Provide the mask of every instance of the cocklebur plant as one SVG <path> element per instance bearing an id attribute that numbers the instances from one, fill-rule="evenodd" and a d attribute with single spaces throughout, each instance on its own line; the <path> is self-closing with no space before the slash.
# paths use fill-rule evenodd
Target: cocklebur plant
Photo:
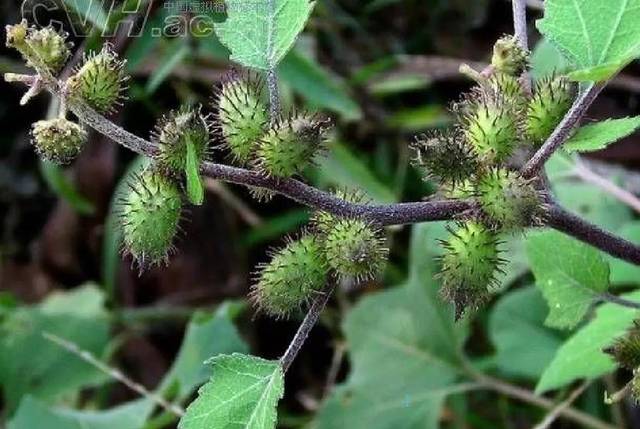
<path id="1" fill-rule="evenodd" d="M 145 265 L 162 262 L 171 251 L 185 195 L 193 202 L 202 201 L 198 178 L 203 175 L 285 195 L 318 210 L 312 227 L 277 253 L 260 269 L 252 293 L 252 299 L 264 313 L 278 317 L 293 316 L 308 303 L 310 308 L 292 342 L 280 360 L 253 362 L 246 357 L 228 356 L 180 421 L 180 429 L 220 427 L 232 420 L 248 427 L 273 428 L 276 421 L 276 405 L 283 393 L 283 377 L 338 282 L 364 280 L 380 270 L 386 254 L 381 239 L 384 226 L 439 220 L 456 220 L 443 244 L 440 279 L 442 296 L 454 303 L 457 317 L 470 313 L 491 299 L 504 262 L 500 244 L 502 234 L 522 233 L 532 226 L 553 227 L 627 261 L 640 265 L 640 248 L 563 210 L 548 197 L 540 172 L 547 159 L 571 136 L 571 132 L 599 91 L 598 85 L 586 85 L 576 100 L 571 92 L 564 93 L 566 75 L 540 84 L 530 93 L 523 71 L 527 73 L 526 22 L 520 17 L 517 35 L 502 38 L 495 46 L 491 67 L 475 76 L 477 85 L 456 108 L 454 130 L 419 140 L 416 165 L 454 200 L 388 204 L 375 204 L 317 190 L 299 180 L 324 144 L 325 124 L 310 114 L 283 114 L 278 97 L 277 67 L 311 12 L 312 4 L 299 3 L 294 11 L 289 1 L 281 4 L 288 13 L 260 15 L 252 27 L 241 8 L 230 7 L 227 22 L 218 25 L 217 36 L 231 51 L 233 59 L 265 76 L 265 87 L 243 79 L 224 82 L 212 110 L 216 113 L 215 135 L 237 167 L 209 162 L 189 143 L 170 164 L 159 140 L 148 143 L 79 105 L 73 96 L 67 100 L 69 110 L 85 122 L 121 143 L 151 158 L 149 169 L 131 183 L 123 217 L 124 243 L 137 260 Z M 537 150 L 523 166 L 515 164 L 513 153 L 519 150 Z M 45 81 L 48 91 L 65 97 L 62 84 Z M 16 48 L 20 44 L 22 29 L 16 28 L 11 40 Z M 601 64 L 583 63 L 581 76 L 596 72 L 588 69 Z M 15 81 L 32 84 L 38 77 L 11 77 Z M 609 58 L 604 50 L 601 58 L 622 63 L 628 58 Z M 215 396 L 219 391 L 235 393 L 222 398 Z M 552 40 L 556 44 L 564 35 L 555 34 Z M 546 2 L 552 9 L 559 2 Z M 180 128 L 176 141 L 183 141 Z M 573 54 L 573 45 L 564 50 Z M 157 233 L 146 236 L 141 231 Z"/>

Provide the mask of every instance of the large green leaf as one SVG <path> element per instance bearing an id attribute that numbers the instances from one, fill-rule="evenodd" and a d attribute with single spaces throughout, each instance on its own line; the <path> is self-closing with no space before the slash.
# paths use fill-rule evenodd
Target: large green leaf
<path id="1" fill-rule="evenodd" d="M 588 152 L 600 150 L 628 135 L 634 132 L 640 125 L 640 116 L 631 117 L 616 119 L 611 119 L 597 123 L 581 127 L 572 138 L 567 141 L 563 147 L 566 150 L 570 152 Z"/>
<path id="2" fill-rule="evenodd" d="M 502 370 L 509 374 L 534 379 L 538 379 L 544 370 L 553 358 L 556 351 L 563 342 L 557 331 L 544 326 L 544 322 L 547 311 L 547 306 L 539 290 L 533 287 L 528 287 L 510 292 L 500 299 L 493 309 L 489 321 L 489 335 L 496 348 L 495 363 Z"/>
<path id="3" fill-rule="evenodd" d="M 603 349 L 611 344 L 613 340 L 623 334 L 637 316 L 637 310 L 632 309 L 613 304 L 604 304 L 597 309 L 595 317 L 592 321 L 577 332 L 563 344 L 548 367 L 547 367 L 538 383 L 536 390 L 539 393 L 562 387 L 582 378 L 595 379 L 615 369 L 615 364 L 609 355 L 603 353 Z M 636 301 L 640 299 L 640 291 L 636 291 L 624 297 Z"/>
<path id="4" fill-rule="evenodd" d="M 574 0 L 546 0 L 545 5 L 545 14 L 543 19 L 537 22 L 539 30 L 580 70 L 580 80 L 605 80 L 638 55 L 640 47 L 640 0 Z"/>
<path id="5" fill-rule="evenodd" d="M 227 20 L 214 26 L 218 38 L 231 52 L 230 59 L 245 66 L 263 70 L 274 69 L 294 44 L 296 38 L 302 30 L 315 4 L 307 0 L 263 0 L 257 1 L 235 0 L 227 0 L 226 4 L 228 16 Z"/>
<path id="6" fill-rule="evenodd" d="M 8 409 L 13 410 L 26 393 L 45 400 L 56 399 L 59 395 L 76 392 L 82 386 L 93 385 L 103 381 L 107 377 L 89 364 L 78 358 L 70 357 L 68 352 L 43 337 L 43 332 L 49 332 L 77 344 L 81 348 L 99 356 L 104 352 L 109 338 L 109 322 L 104 306 L 104 296 L 95 286 L 89 285 L 64 293 L 53 293 L 43 303 L 36 306 L 16 309 L 8 315 L 0 326 L 0 381 Z"/>
<path id="7" fill-rule="evenodd" d="M 441 224 L 415 225 L 412 241 L 410 279 L 404 286 L 363 298 L 347 316 L 343 326 L 351 359 L 352 371 L 347 382 L 336 389 L 317 416 L 317 429 L 352 428 L 385 429 L 394 428 L 437 428 L 441 406 L 446 396 L 454 387 L 453 383 L 458 378 L 460 350 L 466 334 L 465 324 L 454 324 L 451 308 L 439 299 L 437 283 L 433 279 L 435 268 L 432 251 L 436 237 L 444 235 L 444 229 Z"/>
<path id="8" fill-rule="evenodd" d="M 37 428 L 50 429 L 140 429 L 152 410 L 153 404 L 145 399 L 135 401 L 104 411 L 78 411 L 67 409 L 49 407 L 31 396 L 26 396 L 22 401 L 15 415 L 8 425 L 8 429 L 33 429 Z"/>
<path id="9" fill-rule="evenodd" d="M 179 429 L 235 429 L 239 428 L 254 429 L 275 429 L 277 416 L 276 407 L 284 392 L 284 376 L 279 362 L 266 360 L 252 356 L 235 353 L 234 354 L 215 357 L 210 361 L 213 366 L 213 374 L 210 381 L 199 390 L 197 399 L 188 406 L 185 416 L 180 420 Z"/>
<path id="10" fill-rule="evenodd" d="M 609 283 L 609 266 L 598 250 L 563 234 L 556 231 L 539 231 L 530 234 L 527 238 L 527 250 L 532 270 L 536 279 L 536 284 L 542 292 L 549 305 L 549 314 L 545 323 L 549 326 L 560 328 L 571 328 L 580 322 L 594 300 L 601 293 L 607 290 Z"/>

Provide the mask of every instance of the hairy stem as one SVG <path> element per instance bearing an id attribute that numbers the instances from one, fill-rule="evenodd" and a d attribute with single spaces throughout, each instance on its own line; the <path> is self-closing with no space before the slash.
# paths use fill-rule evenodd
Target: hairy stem
<path id="1" fill-rule="evenodd" d="M 619 305 L 625 307 L 635 309 L 640 309 L 640 302 L 629 300 L 607 292 L 600 295 L 599 297 L 602 301 L 611 303 Z"/>
<path id="2" fill-rule="evenodd" d="M 269 96 L 270 122 L 271 121 L 272 125 L 278 118 L 280 110 L 280 104 L 278 86 L 277 75 L 275 69 L 272 68 L 267 71 L 267 85 Z"/>
<path id="3" fill-rule="evenodd" d="M 332 282 L 329 287 L 318 294 L 314 299 L 310 308 L 289 345 L 286 351 L 280 360 L 280 362 L 284 372 L 286 373 L 304 344 L 311 330 L 317 322 L 322 312 L 330 298 L 336 286 L 334 282 Z"/>
<path id="4" fill-rule="evenodd" d="M 524 176 L 530 178 L 536 176 L 556 150 L 570 137 L 573 130 L 578 124 L 590 106 L 604 88 L 604 84 L 590 84 L 579 96 L 574 102 L 572 106 L 563 119 L 550 136 L 541 147 L 524 166 L 521 171 Z"/>

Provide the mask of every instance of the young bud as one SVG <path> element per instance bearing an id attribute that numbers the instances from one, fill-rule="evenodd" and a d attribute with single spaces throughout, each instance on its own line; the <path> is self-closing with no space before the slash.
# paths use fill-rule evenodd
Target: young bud
<path id="1" fill-rule="evenodd" d="M 543 79 L 537 83 L 533 96 L 528 105 L 526 123 L 526 136 L 534 145 L 540 145 L 549 137 L 571 107 L 576 91 L 576 86 L 564 77 L 551 77 Z"/>
<path id="2" fill-rule="evenodd" d="M 629 370 L 634 370 L 640 367 L 640 320 L 635 320 L 632 325 L 623 336 L 616 339 L 611 346 L 604 349 L 603 351 L 611 356 L 618 365 Z"/>
<path id="3" fill-rule="evenodd" d="M 268 314 L 275 317 L 286 317 L 304 304 L 317 292 L 321 291 L 325 286 L 327 278 L 327 264 L 320 241 L 314 235 L 305 235 L 298 240 L 289 242 L 284 248 L 273 254 L 270 262 L 261 266 L 256 282 L 252 289 L 251 298 L 258 308 Z"/>
<path id="4" fill-rule="evenodd" d="M 498 72 L 507 74 L 513 76 L 519 76 L 525 71 L 528 65 L 529 57 L 529 52 L 521 48 L 516 37 L 515 36 L 505 35 L 496 41 L 493 49 L 492 64 L 493 68 Z"/>
<path id="5" fill-rule="evenodd" d="M 181 178 L 185 170 L 188 149 L 188 145 L 192 145 L 195 153 L 196 159 L 198 165 L 207 157 L 210 146 L 210 124 L 207 116 L 203 115 L 200 106 L 195 108 L 185 107 L 171 111 L 158 122 L 152 135 L 152 140 L 160 150 L 156 160 L 157 165 L 164 173 Z"/>
<path id="6" fill-rule="evenodd" d="M 502 94 L 484 88 L 473 93 L 460 107 L 462 131 L 467 141 L 481 162 L 490 165 L 503 163 L 512 153 L 519 141 L 520 116 L 507 101 Z"/>
<path id="7" fill-rule="evenodd" d="M 32 137 L 32 142 L 38 154 L 45 159 L 58 164 L 65 164 L 69 163 L 79 154 L 87 139 L 87 133 L 81 126 L 69 120 L 62 118 L 54 118 L 56 119 L 42 120 L 33 124 L 31 133 Z"/>
<path id="8" fill-rule="evenodd" d="M 454 184 L 462 182 L 472 176 L 478 170 L 478 162 L 472 149 L 462 134 L 458 132 L 445 133 L 437 132 L 429 135 L 423 135 L 416 139 L 412 146 L 416 154 L 413 164 L 422 170 L 425 176 L 437 179 L 443 183 Z"/>
<path id="9" fill-rule="evenodd" d="M 113 112 L 117 107 L 122 105 L 126 83 L 129 77 L 125 75 L 124 65 L 126 61 L 120 60 L 109 44 L 105 44 L 99 53 L 94 53 L 84 58 L 84 64 L 75 70 L 75 74 L 68 79 L 67 86 L 70 97 L 80 99 L 100 113 Z"/>
<path id="10" fill-rule="evenodd" d="M 460 319 L 466 311 L 478 309 L 490 296 L 490 290 L 497 282 L 495 273 L 500 272 L 500 265 L 504 262 L 500 257 L 499 242 L 496 234 L 480 223 L 471 221 L 459 225 L 456 230 L 450 229 L 451 235 L 449 239 L 441 242 L 444 248 L 444 253 L 441 258 L 442 269 L 439 275 L 442 282 L 441 293 L 444 298 L 454 304 L 456 320 Z"/>
<path id="11" fill-rule="evenodd" d="M 224 81 L 220 90 L 217 95 L 217 121 L 220 133 L 223 141 L 223 145 L 227 147 L 235 161 L 242 165 L 247 165 L 252 159 L 259 140 L 265 132 L 269 122 L 268 111 L 264 98 L 262 80 L 253 80 L 249 77 L 243 79 L 234 74 Z"/>
<path id="12" fill-rule="evenodd" d="M 326 121 L 320 121 L 313 116 L 296 113 L 287 119 L 279 121 L 261 138 L 257 152 L 256 165 L 258 169 L 266 175 L 278 178 L 286 178 L 302 172 L 313 160 L 316 155 L 325 145 Z"/>
<path id="13" fill-rule="evenodd" d="M 6 45 L 19 51 L 22 55 L 28 66 L 38 69 L 43 69 L 51 73 L 56 74 L 67 61 L 71 54 L 69 46 L 66 41 L 67 35 L 59 33 L 51 27 L 37 29 L 33 27 L 29 27 L 25 19 L 18 24 L 6 26 Z"/>
<path id="14" fill-rule="evenodd" d="M 380 274 L 386 262 L 388 254 L 385 237 L 380 229 L 370 222 L 355 218 L 343 218 L 320 227 L 324 231 L 323 242 L 327 260 L 330 266 L 340 278 L 354 280 L 358 283 L 371 279 Z"/>
<path id="15" fill-rule="evenodd" d="M 23 54 L 23 50 L 29 49 L 26 43 L 26 39 L 29 29 L 27 21 L 23 19 L 19 24 L 9 25 L 5 25 L 6 37 L 6 45 L 7 47 L 16 49 Z"/>
<path id="16" fill-rule="evenodd" d="M 121 220 L 123 236 L 123 250 L 132 256 L 142 269 L 154 265 L 166 264 L 169 256 L 174 250 L 172 243 L 178 230 L 182 206 L 182 198 L 180 190 L 175 183 L 152 168 L 148 168 L 140 174 L 136 175 L 130 183 L 130 191 L 122 203 L 121 212 Z"/>
<path id="17" fill-rule="evenodd" d="M 525 179 L 516 172 L 501 168 L 493 168 L 477 180 L 476 187 L 477 198 L 488 219 L 488 224 L 495 228 L 499 228 L 508 231 L 513 231 L 540 224 L 545 212 L 541 196 L 534 186 L 531 180 Z"/>

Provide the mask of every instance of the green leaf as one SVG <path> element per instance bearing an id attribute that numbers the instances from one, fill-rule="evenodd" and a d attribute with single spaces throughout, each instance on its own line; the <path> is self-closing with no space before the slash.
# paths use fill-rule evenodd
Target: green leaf
<path id="1" fill-rule="evenodd" d="M 318 414 L 316 424 L 316 429 L 353 428 L 386 429 L 391 427 L 437 429 L 443 400 L 455 387 L 454 382 L 458 377 L 461 348 L 467 333 L 466 324 L 454 324 L 452 309 L 442 303 L 438 293 L 438 285 L 433 279 L 436 268 L 432 251 L 436 239 L 446 233 L 442 224 L 422 224 L 414 227 L 411 247 L 410 278 L 406 285 L 383 292 L 370 295 L 361 300 L 348 315 L 343 325 L 353 370 L 346 383 L 337 388 Z"/>
<path id="2" fill-rule="evenodd" d="M 528 287 L 510 292 L 499 299 L 492 311 L 489 320 L 489 334 L 496 349 L 495 361 L 499 368 L 508 374 L 537 380 L 551 361 L 557 349 L 561 346 L 562 342 L 558 332 L 544 326 L 544 321 L 547 311 L 547 306 L 539 290 L 533 287 Z"/>
<path id="3" fill-rule="evenodd" d="M 446 126 L 452 123 L 452 119 L 442 105 L 427 105 L 414 108 L 401 110 L 389 116 L 387 123 L 389 126 L 411 132 L 423 130 L 431 128 Z"/>
<path id="4" fill-rule="evenodd" d="M 180 420 L 179 429 L 233 429 L 237 428 L 256 429 L 275 429 L 277 417 L 276 406 L 284 391 L 284 376 L 279 362 L 266 360 L 252 356 L 235 353 L 215 357 L 209 361 L 213 366 L 213 374 L 210 381 L 198 390 L 198 398 L 190 404 L 184 417 Z"/>
<path id="5" fill-rule="evenodd" d="M 612 256 L 610 256 L 609 259 L 611 273 L 610 278 L 612 284 L 629 285 L 636 285 L 640 284 L 640 267 Z M 617 231 L 617 235 L 636 244 L 640 244 L 640 221 L 635 220 L 626 224 L 620 229 Z"/>
<path id="6" fill-rule="evenodd" d="M 594 379 L 614 370 L 616 366 L 610 356 L 602 352 L 603 348 L 609 346 L 615 338 L 621 336 L 632 323 L 637 316 L 637 310 L 623 307 L 616 304 L 603 304 L 596 311 L 595 318 L 566 341 L 557 352 L 553 360 L 545 370 L 536 388 L 536 392 L 540 393 L 565 386 L 579 379 Z M 640 300 L 640 290 L 623 296 L 634 301 Z"/>
<path id="7" fill-rule="evenodd" d="M 145 88 L 145 92 L 149 95 L 153 94 L 159 87 L 169 76 L 178 65 L 186 58 L 190 51 L 189 45 L 183 37 L 182 39 L 172 41 L 172 42 L 164 54 L 159 60 L 160 66 L 155 69 L 149 79 Z"/>
<path id="8" fill-rule="evenodd" d="M 226 0 L 228 17 L 226 21 L 215 25 L 215 31 L 219 39 L 231 52 L 230 59 L 247 67 L 264 70 L 274 69 L 294 44 L 296 38 L 302 30 L 314 7 L 315 3 L 308 0 L 265 0 L 248 2 L 244 0 Z"/>
<path id="9" fill-rule="evenodd" d="M 107 28 L 108 18 L 102 7 L 102 2 L 98 2 L 91 0 L 64 0 L 64 3 L 74 11 L 79 17 L 83 24 L 89 21 L 98 29 L 102 31 Z"/>
<path id="10" fill-rule="evenodd" d="M 596 66 L 573 71 L 567 74 L 567 76 L 570 80 L 578 82 L 598 82 L 607 80 L 614 75 L 628 63 L 626 62 L 618 63 L 610 63 Z"/>
<path id="11" fill-rule="evenodd" d="M 615 142 L 633 133 L 640 125 L 640 116 L 615 119 L 610 119 L 597 123 L 581 127 L 572 138 L 566 142 L 563 148 L 569 152 L 588 152 L 600 150 L 605 148 L 610 144 Z"/>
<path id="12" fill-rule="evenodd" d="M 172 388 L 177 385 L 176 395 L 180 400 L 188 397 L 196 387 L 207 381 L 210 371 L 209 367 L 204 363 L 207 359 L 222 354 L 228 354 L 236 352 L 247 353 L 249 348 L 240 337 L 236 328 L 225 314 L 218 312 L 213 315 L 197 313 L 193 316 L 187 328 L 182 344 L 170 370 L 165 376 L 160 388 L 161 391 Z"/>
<path id="13" fill-rule="evenodd" d="M 543 294 L 549 305 L 549 314 L 544 324 L 558 328 L 572 328 L 581 321 L 594 299 L 601 293 L 607 290 L 609 283 L 609 266 L 598 250 L 556 231 L 541 231 L 530 234 L 527 238 L 527 251 L 533 273 L 536 279 L 536 284 Z"/>
<path id="14" fill-rule="evenodd" d="M 538 29 L 579 69 L 589 69 L 599 66 L 605 66 L 606 73 L 600 68 L 596 74 L 592 69 L 589 73 L 578 73 L 584 75 L 590 73 L 592 78 L 600 80 L 606 79 L 638 55 L 640 47 L 640 0 L 608 0 L 604 3 L 600 0 L 546 0 L 544 18 L 537 22 Z"/>
<path id="15" fill-rule="evenodd" d="M 187 144 L 187 150 L 185 166 L 186 185 L 187 195 L 190 202 L 195 205 L 202 205 L 204 198 L 204 189 L 201 176 L 200 177 L 199 165 L 194 144 L 190 140 Z"/>
<path id="16" fill-rule="evenodd" d="M 349 88 L 328 71 L 313 60 L 299 53 L 294 49 L 286 55 L 278 68 L 278 76 L 298 93 L 313 107 L 327 109 L 340 114 L 347 120 L 358 120 L 363 116 L 359 105 L 349 96 Z"/>
<path id="17" fill-rule="evenodd" d="M 42 176 L 52 191 L 61 198 L 65 200 L 77 213 L 84 215 L 90 215 L 95 212 L 95 208 L 92 202 L 79 193 L 74 185 L 65 175 L 61 167 L 48 161 L 42 160 L 40 163 L 40 169 Z"/>
<path id="18" fill-rule="evenodd" d="M 16 309 L 5 317 L 0 326 L 0 381 L 8 409 L 13 410 L 24 395 L 31 394 L 43 400 L 49 400 L 57 398 L 63 394 L 73 393 L 83 386 L 94 385 L 105 380 L 105 375 L 87 363 L 78 358 L 69 355 L 67 351 L 52 343 L 43 337 L 43 332 L 49 332 L 77 344 L 82 349 L 99 356 L 103 354 L 109 339 L 109 326 L 108 317 L 104 307 L 104 295 L 93 285 L 87 285 L 65 293 L 57 292 L 49 295 L 46 301 L 35 306 Z"/>
<path id="19" fill-rule="evenodd" d="M 153 403 L 145 399 L 130 402 L 105 411 L 81 411 L 59 408 L 49 407 L 44 403 L 30 396 L 26 396 L 22 401 L 15 415 L 8 425 L 8 429 L 32 429 L 36 428 L 57 429 L 140 429 L 153 409 Z"/>

